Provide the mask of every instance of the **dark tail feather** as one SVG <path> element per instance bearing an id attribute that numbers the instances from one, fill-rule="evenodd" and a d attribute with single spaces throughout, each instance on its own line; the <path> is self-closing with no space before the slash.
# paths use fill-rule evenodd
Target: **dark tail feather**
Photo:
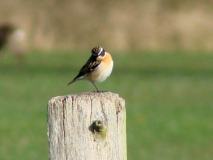
<path id="1" fill-rule="evenodd" d="M 68 85 L 72 84 L 73 83 L 78 80 L 80 80 L 84 78 L 84 76 L 81 76 L 77 75 L 74 79 L 67 84 Z"/>
<path id="2" fill-rule="evenodd" d="M 67 84 L 67 86 L 75 82 L 77 78 L 75 78 Z"/>

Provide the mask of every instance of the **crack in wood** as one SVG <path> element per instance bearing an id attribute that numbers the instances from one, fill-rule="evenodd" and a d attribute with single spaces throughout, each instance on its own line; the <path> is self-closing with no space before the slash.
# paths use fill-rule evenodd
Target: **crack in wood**
<path id="1" fill-rule="evenodd" d="M 108 121 L 107 116 L 105 112 L 103 107 L 104 105 L 103 101 L 101 99 L 100 104 L 101 102 L 101 107 L 104 118 L 105 123 L 108 124 Z"/>
<path id="2" fill-rule="evenodd" d="M 72 109 L 72 114 L 73 116 L 74 106 L 74 98 L 75 97 L 71 96 L 72 102 L 72 107 L 71 105 Z"/>
<path id="3" fill-rule="evenodd" d="M 90 100 L 90 110 L 91 108 L 90 115 L 90 125 L 92 122 L 92 104 L 93 98 L 92 100 L 91 96 L 89 96 Z"/>
<path id="4" fill-rule="evenodd" d="M 64 156 L 65 154 L 65 159 L 67 160 L 67 154 L 68 156 L 67 151 L 66 147 L 67 149 L 66 144 L 66 133 L 65 129 L 66 131 L 65 126 L 65 118 L 66 120 L 65 112 L 65 108 L 67 97 L 64 97 L 63 101 L 62 99 L 62 104 L 63 108 L 62 106 L 63 113 L 62 111 L 63 116 L 62 123 L 63 127 L 62 132 L 63 130 L 63 137 L 65 149 L 64 152 L 65 152 Z"/>

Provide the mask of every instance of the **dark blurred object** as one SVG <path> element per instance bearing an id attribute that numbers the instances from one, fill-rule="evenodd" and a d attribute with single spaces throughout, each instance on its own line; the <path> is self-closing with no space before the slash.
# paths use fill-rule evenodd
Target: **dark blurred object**
<path id="1" fill-rule="evenodd" d="M 9 36 L 14 32 L 15 28 L 13 25 L 9 24 L 2 24 L 4 25 L 0 25 L 0 50 L 5 47 L 8 42 Z"/>
<path id="2" fill-rule="evenodd" d="M 26 44 L 27 44 L 26 38 L 26 34 L 24 30 L 19 28 L 12 24 L 5 23 L 0 25 L 0 51 L 1 51 L 5 48 L 7 48 L 9 52 L 10 53 L 14 55 L 19 59 L 23 57 L 23 56 L 26 52 L 27 48 Z M 3 53 L 2 51 L 1 53 Z"/>

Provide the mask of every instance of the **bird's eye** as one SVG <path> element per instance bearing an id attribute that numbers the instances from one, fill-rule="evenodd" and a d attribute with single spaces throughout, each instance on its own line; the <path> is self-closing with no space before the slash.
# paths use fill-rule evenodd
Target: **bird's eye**
<path id="1" fill-rule="evenodd" d="M 105 52 L 103 52 L 99 55 L 104 56 L 105 54 Z"/>
<path id="2" fill-rule="evenodd" d="M 100 54 L 100 56 L 105 56 L 105 50 L 103 48 L 103 50 Z"/>

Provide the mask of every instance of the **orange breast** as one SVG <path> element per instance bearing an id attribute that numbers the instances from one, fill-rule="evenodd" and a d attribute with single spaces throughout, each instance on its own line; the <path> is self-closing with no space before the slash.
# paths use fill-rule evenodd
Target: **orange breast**
<path id="1" fill-rule="evenodd" d="M 112 58 L 110 54 L 106 52 L 106 54 L 103 59 L 102 62 L 107 63 L 105 64 L 110 64 L 112 60 Z"/>
<path id="2" fill-rule="evenodd" d="M 111 55 L 108 53 L 106 53 L 104 57 L 103 57 L 100 65 L 90 74 L 89 74 L 87 78 L 92 81 L 102 81 L 106 79 L 111 73 L 113 65 L 113 63 Z"/>

